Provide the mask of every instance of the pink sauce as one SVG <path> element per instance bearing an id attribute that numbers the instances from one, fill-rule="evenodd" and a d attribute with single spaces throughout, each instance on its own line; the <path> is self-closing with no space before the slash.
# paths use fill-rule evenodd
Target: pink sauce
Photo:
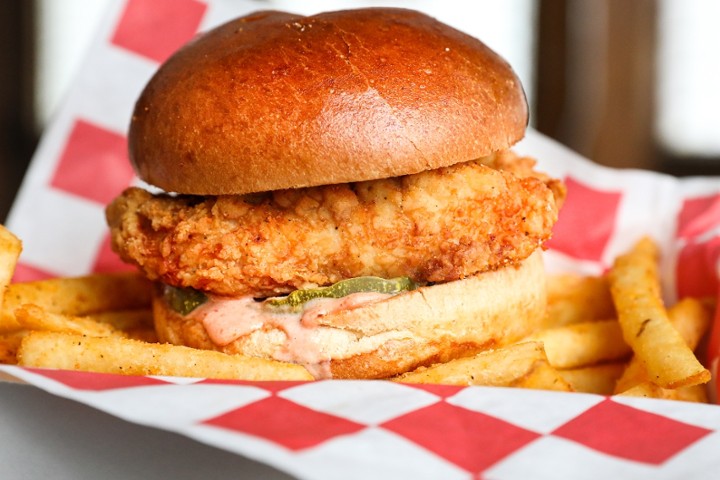
<path id="1" fill-rule="evenodd" d="M 313 300 L 305 305 L 300 322 L 304 326 L 310 328 L 318 326 L 320 318 L 326 315 L 340 311 L 347 310 L 371 303 L 388 297 L 388 294 L 372 292 L 362 292 L 348 295 L 338 299 L 334 299 L 326 298 Z"/>
<path id="2" fill-rule="evenodd" d="M 273 311 L 249 296 L 230 299 L 213 298 L 193 311 L 188 317 L 201 321 L 212 342 L 219 346 L 224 346 L 267 325 L 283 330 L 286 335 L 286 340 L 282 348 L 273 355 L 277 360 L 303 364 L 315 378 L 330 378 L 329 356 L 323 353 L 322 348 L 314 339 L 312 333 L 319 325 L 320 318 L 331 313 L 359 307 L 388 297 L 389 295 L 375 292 L 354 293 L 339 299 L 325 298 L 313 300 L 307 303 L 300 313 L 280 313 Z"/>
<path id="3" fill-rule="evenodd" d="M 260 328 L 267 320 L 268 314 L 263 311 L 260 303 L 256 301 L 250 296 L 230 299 L 214 298 L 206 302 L 190 313 L 190 317 L 201 321 L 212 342 L 219 346 L 224 346 L 243 336 L 247 335 Z"/>

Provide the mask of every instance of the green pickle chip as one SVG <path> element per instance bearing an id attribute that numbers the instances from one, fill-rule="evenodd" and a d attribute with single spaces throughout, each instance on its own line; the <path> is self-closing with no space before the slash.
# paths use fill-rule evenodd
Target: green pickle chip
<path id="1" fill-rule="evenodd" d="M 341 298 L 354 293 L 372 292 L 390 294 L 395 294 L 416 289 L 418 285 L 407 277 L 400 277 L 392 279 L 385 279 L 378 277 L 366 276 L 343 280 L 329 286 L 310 289 L 297 290 L 284 297 L 270 298 L 265 303 L 269 306 L 293 312 L 301 311 L 305 303 L 318 298 Z"/>
<path id="2" fill-rule="evenodd" d="M 378 277 L 367 276 L 343 280 L 329 286 L 310 289 L 292 291 L 288 296 L 271 298 L 265 301 L 265 305 L 287 312 L 299 312 L 307 302 L 320 298 L 341 298 L 356 293 L 372 292 L 390 294 L 396 294 L 415 289 L 419 286 L 408 277 L 400 277 L 392 279 L 385 279 Z M 172 309 L 182 315 L 187 315 L 209 299 L 203 292 L 190 288 L 182 288 L 165 285 L 163 293 L 165 300 Z"/>
<path id="3" fill-rule="evenodd" d="M 187 315 L 195 309 L 207 301 L 208 297 L 202 292 L 191 288 L 182 288 L 165 285 L 163 293 L 164 298 L 171 308 L 175 311 L 183 315 Z"/>

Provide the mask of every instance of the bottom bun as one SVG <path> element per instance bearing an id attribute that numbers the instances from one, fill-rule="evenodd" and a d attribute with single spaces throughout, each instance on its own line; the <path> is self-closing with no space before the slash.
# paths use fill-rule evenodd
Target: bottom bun
<path id="1" fill-rule="evenodd" d="M 514 342 L 536 330 L 544 319 L 546 304 L 545 275 L 541 252 L 537 251 L 520 264 L 456 281 L 424 287 L 361 306 L 328 314 L 317 319 L 311 327 L 302 327 L 298 317 L 290 329 L 287 322 L 270 322 L 226 345 L 218 346 L 211 341 L 201 321 L 181 315 L 171 309 L 160 295 L 155 297 L 153 308 L 157 333 L 160 341 L 198 348 L 294 362 L 305 365 L 315 378 L 388 378 L 420 367 L 461 357 Z"/>

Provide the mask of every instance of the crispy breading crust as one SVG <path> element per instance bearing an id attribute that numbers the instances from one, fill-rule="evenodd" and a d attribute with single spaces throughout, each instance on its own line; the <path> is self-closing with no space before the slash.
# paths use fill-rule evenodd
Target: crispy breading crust
<path id="1" fill-rule="evenodd" d="M 564 193 L 561 183 L 533 172 L 531 159 L 518 159 L 506 152 L 492 157 L 406 176 L 355 183 L 270 192 L 264 195 L 203 197 L 156 195 L 137 188 L 128 189 L 107 208 L 107 219 L 112 231 L 112 247 L 125 261 L 138 265 L 150 279 L 225 295 L 270 296 L 359 276 L 374 275 L 389 278 L 406 275 L 418 282 L 441 282 L 452 281 L 523 260 L 550 237 Z"/>

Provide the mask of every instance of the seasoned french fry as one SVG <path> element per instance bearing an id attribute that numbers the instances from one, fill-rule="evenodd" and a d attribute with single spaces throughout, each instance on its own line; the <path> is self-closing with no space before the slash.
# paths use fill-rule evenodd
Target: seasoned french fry
<path id="1" fill-rule="evenodd" d="M 699 299 L 688 297 L 679 301 L 668 310 L 669 319 L 671 323 L 691 350 L 695 350 L 710 327 L 712 320 L 712 310 L 709 309 L 705 302 Z"/>
<path id="2" fill-rule="evenodd" d="M 658 386 L 651 382 L 643 382 L 619 394 L 622 396 L 629 396 L 653 398 L 684 401 L 704 403 L 708 403 L 708 397 L 707 390 L 704 385 L 692 385 L 675 389 L 666 389 Z"/>
<path id="3" fill-rule="evenodd" d="M 18 322 L 23 329 L 46 331 L 71 333 L 90 336 L 123 336 L 122 331 L 115 329 L 112 325 L 95 321 L 82 317 L 51 313 L 36 305 L 29 304 L 25 304 L 16 309 L 15 315 Z"/>
<path id="4" fill-rule="evenodd" d="M 147 309 L 133 309 L 131 310 L 124 310 L 110 311 L 93 314 L 82 317 L 83 318 L 104 324 L 107 324 L 120 331 L 128 338 L 142 340 L 146 342 L 155 343 L 158 341 L 153 322 L 152 310 Z"/>
<path id="5" fill-rule="evenodd" d="M 431 383 L 457 385 L 511 386 L 569 391 L 570 387 L 548 363 L 542 344 L 538 342 L 527 342 L 511 345 L 495 350 L 486 351 L 471 357 L 457 359 L 446 363 L 438 364 L 401 375 L 393 380 L 404 383 Z"/>
<path id="6" fill-rule="evenodd" d="M 247 380 L 252 381 L 275 380 L 314 380 L 304 367 L 294 364 L 237 355 L 229 355 L 214 351 L 164 344 L 151 344 L 129 339 L 113 337 L 94 337 L 52 332 L 31 332 L 22 341 L 18 355 L 18 364 L 23 366 L 65 369 L 131 375 L 155 375 Z"/>
<path id="7" fill-rule="evenodd" d="M 80 316 L 110 310 L 149 308 L 152 289 L 151 283 L 139 273 L 98 274 L 71 278 L 58 278 L 33 282 L 11 284 L 6 291 L 4 308 L 0 313 L 0 332 L 14 331 L 21 328 L 14 316 L 15 309 L 24 304 L 33 304 L 53 313 Z"/>
<path id="8" fill-rule="evenodd" d="M 658 272 L 658 248 L 651 239 L 645 238 L 637 243 L 631 251 L 617 258 L 610 272 L 611 291 L 625 340 L 632 348 L 635 354 L 644 365 L 652 382 L 664 388 L 674 388 L 705 383 L 710 380 L 710 372 L 702 366 L 676 329 L 670 323 L 660 295 L 660 284 Z"/>
<path id="9" fill-rule="evenodd" d="M 85 315 L 84 318 L 100 323 L 110 325 L 117 330 L 126 331 L 136 329 L 153 328 L 153 317 L 151 309 L 141 308 L 140 309 L 118 310 L 107 311 L 93 314 Z"/>
<path id="10" fill-rule="evenodd" d="M 626 366 L 624 370 L 617 380 L 616 384 L 613 390 L 613 394 L 619 394 L 628 390 L 635 386 L 648 381 L 648 376 L 644 364 L 639 360 L 637 356 L 633 356 Z"/>
<path id="11" fill-rule="evenodd" d="M 673 399 L 681 401 L 685 401 L 703 403 L 710 403 L 707 387 L 706 385 L 692 385 L 694 386 L 682 387 L 675 390 Z"/>
<path id="12" fill-rule="evenodd" d="M 608 395 L 612 394 L 617 380 L 623 372 L 625 366 L 625 362 L 613 362 L 572 369 L 562 369 L 558 371 L 563 378 L 573 387 L 574 391 L 588 393 L 592 393 L 604 395 Z"/>
<path id="13" fill-rule="evenodd" d="M 3 309 L 4 299 L 6 295 L 6 291 L 9 286 L 15 270 L 18 259 L 22 250 L 22 244 L 20 240 L 3 226 L 0 224 L 0 313 Z M 0 315 L 0 331 L 3 331 L 3 326 L 2 315 Z"/>
<path id="14" fill-rule="evenodd" d="M 509 387 L 549 390 L 572 392 L 573 388 L 559 373 L 557 369 L 553 367 L 546 360 L 537 362 L 534 365 L 526 374 L 510 384 Z"/>
<path id="15" fill-rule="evenodd" d="M 17 364 L 17 352 L 25 332 L 15 332 L 17 333 L 5 334 L 0 334 L 0 364 Z"/>
<path id="16" fill-rule="evenodd" d="M 158 343 L 159 341 L 155 328 L 141 327 L 143 328 L 135 328 L 124 331 L 125 337 L 129 339 L 133 339 L 147 343 Z"/>
<path id="17" fill-rule="evenodd" d="M 706 302 L 687 298 L 666 311 L 662 302 L 657 262 L 657 245 L 645 238 L 628 253 L 618 258 L 607 276 L 554 275 L 548 278 L 548 306 L 544 329 L 517 343 L 469 357 L 418 369 L 390 380 L 398 382 L 514 387 L 635 396 L 702 402 L 709 400 L 704 384 L 709 380 L 709 373 L 698 361 L 693 352 L 711 324 L 711 310 Z M 314 380 L 307 368 L 289 363 L 158 343 L 150 308 L 153 285 L 138 273 L 102 274 L 15 284 L 10 283 L 21 249 L 20 241 L 0 225 L 0 363 L 33 367 L 66 369 L 130 375 L 154 375 L 249 380 Z M 619 361 L 633 354 L 631 362 Z"/>
<path id="18" fill-rule="evenodd" d="M 618 322 L 614 320 L 578 323 L 540 331 L 530 336 L 527 340 L 543 342 L 548 360 L 553 367 L 560 368 L 575 368 L 625 358 L 631 353 L 630 347 L 625 342 Z"/>
<path id="19" fill-rule="evenodd" d="M 694 350 L 710 326 L 712 319 L 712 313 L 701 300 L 690 298 L 685 298 L 669 309 L 668 316 L 672 325 L 679 333 L 690 349 Z M 614 392 L 619 393 L 626 391 L 637 385 L 648 381 L 648 375 L 642 362 L 635 355 L 628 364 L 622 375 L 618 380 Z"/>
<path id="20" fill-rule="evenodd" d="M 547 280 L 548 302 L 546 324 L 547 328 L 597 320 L 603 320 L 616 318 L 615 309 L 610 292 L 608 279 L 604 276 L 584 276 L 573 274 L 563 274 L 561 275 L 550 275 Z"/>

